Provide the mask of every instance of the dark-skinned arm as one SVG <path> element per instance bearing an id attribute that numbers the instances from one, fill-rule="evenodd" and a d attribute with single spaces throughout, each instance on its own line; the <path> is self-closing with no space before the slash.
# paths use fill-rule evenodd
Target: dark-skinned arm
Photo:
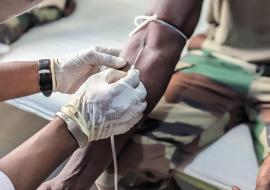
<path id="1" fill-rule="evenodd" d="M 147 99 L 148 106 L 144 116 L 145 117 L 150 113 L 163 94 L 167 86 L 185 43 L 184 39 L 174 31 L 165 26 L 152 22 L 133 36 L 130 39 L 121 53 L 121 57 L 125 58 L 132 65 L 143 43 L 144 47 L 136 66 L 140 71 L 141 80 L 146 87 L 148 92 Z M 44 184 L 41 189 L 56 189 L 63 186 L 67 189 L 85 190 L 90 188 L 100 174 L 111 164 L 112 160 L 110 144 L 110 140 L 108 139 L 88 144 L 87 148 L 78 150 L 74 153 L 71 159 L 59 175 L 54 179 Z M 200 13 L 202 2 L 201 0 L 155 0 L 146 15 L 158 14 L 158 17 L 177 27 L 189 37 L 190 37 L 196 26 Z M 118 154 L 128 141 L 132 134 L 133 133 L 122 135 L 115 137 L 117 151 Z"/>
<path id="2" fill-rule="evenodd" d="M 0 159 L 0 171 L 4 172 L 8 176 L 12 182 L 16 190 L 33 190 L 37 188 L 48 176 L 51 172 L 78 148 L 78 143 L 73 137 L 68 130 L 66 124 L 60 118 L 56 118 L 36 134 L 13 151 L 6 156 Z"/>

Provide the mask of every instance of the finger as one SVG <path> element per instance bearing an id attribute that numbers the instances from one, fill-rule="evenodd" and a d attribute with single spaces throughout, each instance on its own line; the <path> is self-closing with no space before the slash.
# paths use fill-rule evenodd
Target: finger
<path id="1" fill-rule="evenodd" d="M 123 58 L 118 57 L 103 53 L 100 53 L 92 49 L 86 49 L 81 51 L 76 54 L 76 59 L 80 62 L 78 63 L 94 66 L 99 65 L 103 65 L 112 68 L 120 68 L 124 67 L 127 63 Z"/>
<path id="2" fill-rule="evenodd" d="M 131 123 L 131 124 L 124 122 L 125 123 L 116 124 L 118 125 L 114 127 L 115 135 L 121 135 L 119 134 L 129 133 L 129 132 L 135 124 Z"/>
<path id="3" fill-rule="evenodd" d="M 136 88 L 139 84 L 140 80 L 139 79 L 139 71 L 135 69 L 131 69 L 127 72 L 127 76 L 121 79 L 120 82 L 122 82 L 134 88 Z"/>
<path id="4" fill-rule="evenodd" d="M 106 82 L 109 83 L 113 83 L 127 76 L 127 73 L 126 72 L 114 69 L 107 69 L 99 73 L 100 75 L 104 77 Z"/>
<path id="5" fill-rule="evenodd" d="M 93 48 L 95 49 L 94 50 L 97 52 L 107 54 L 118 57 L 120 55 L 121 49 L 114 48 L 108 47 L 103 47 L 97 46 Z"/>
<path id="6" fill-rule="evenodd" d="M 136 89 L 135 87 L 135 96 L 139 98 L 140 101 L 145 101 L 146 95 L 147 97 L 147 92 L 145 87 L 141 81 Z"/>
<path id="7" fill-rule="evenodd" d="M 256 186 L 256 190 L 269 190 L 269 186 Z M 237 190 L 237 189 L 236 188 L 236 190 Z"/>
<path id="8" fill-rule="evenodd" d="M 147 108 L 147 104 L 144 100 L 144 102 L 141 102 L 134 105 L 129 108 L 133 111 L 131 113 L 133 118 L 135 118 L 142 115 L 146 108 Z"/>
<path id="9" fill-rule="evenodd" d="M 139 114 L 135 113 L 137 112 L 132 112 L 130 116 L 129 117 L 124 119 L 121 123 L 118 123 L 118 126 L 121 126 L 121 124 L 127 126 L 124 128 L 128 128 L 130 129 L 134 127 L 137 123 L 139 123 L 143 116 L 142 112 Z"/>
<path id="10" fill-rule="evenodd" d="M 234 187 L 233 185 L 232 190 L 241 190 L 239 187 L 235 186 Z"/>
<path id="11" fill-rule="evenodd" d="M 97 64 L 106 66 L 111 68 L 115 68 L 118 69 L 123 67 L 127 64 L 127 60 L 126 62 L 123 58 L 118 57 L 103 53 L 98 53 L 98 52 L 96 53 L 97 59 Z"/>
<path id="12" fill-rule="evenodd" d="M 257 180 L 256 185 L 256 190 L 269 190 L 270 188 L 270 182 L 269 184 L 268 180 L 262 180 L 264 181 L 260 181 L 258 182 Z"/>
<path id="13" fill-rule="evenodd" d="M 147 106 L 147 103 L 145 102 L 141 103 L 139 103 L 130 107 L 131 111 L 132 110 L 131 114 L 130 111 L 127 116 L 128 117 L 124 117 L 124 120 L 121 121 L 121 123 L 118 123 L 117 126 L 123 129 L 123 133 L 129 130 L 133 127 L 138 123 L 140 122 L 143 117 L 143 113 L 145 110 Z M 121 127 L 121 125 L 123 125 L 126 127 Z"/>

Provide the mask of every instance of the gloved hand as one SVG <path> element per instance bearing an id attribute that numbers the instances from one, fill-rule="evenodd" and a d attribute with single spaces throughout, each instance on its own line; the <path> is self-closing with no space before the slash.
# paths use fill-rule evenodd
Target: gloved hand
<path id="1" fill-rule="evenodd" d="M 75 93 L 78 88 L 82 85 L 84 81 L 88 79 L 88 77 L 100 71 L 101 66 L 104 66 L 114 68 L 121 68 L 125 66 L 127 62 L 117 56 L 112 55 L 118 50 L 103 48 L 97 47 L 99 48 L 84 50 L 75 54 L 73 54 L 60 58 L 51 60 L 51 69 L 53 85 L 53 92 L 70 93 Z"/>
<path id="2" fill-rule="evenodd" d="M 72 97 L 70 101 L 66 105 L 62 107 L 61 111 L 56 114 L 66 122 L 69 129 L 78 142 L 81 148 L 90 141 L 108 138 L 110 136 L 124 133 L 130 130 L 143 116 L 143 112 L 146 108 L 146 104 L 145 100 L 147 93 L 144 86 L 139 79 L 139 71 L 134 69 L 129 70 L 128 73 L 112 69 L 107 69 L 90 77 L 79 89 Z"/>

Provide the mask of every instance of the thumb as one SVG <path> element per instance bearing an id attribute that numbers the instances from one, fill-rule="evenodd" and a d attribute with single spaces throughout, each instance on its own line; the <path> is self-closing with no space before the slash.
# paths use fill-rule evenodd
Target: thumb
<path id="1" fill-rule="evenodd" d="M 130 69 L 127 74 L 128 75 L 120 80 L 120 81 L 134 88 L 135 88 L 139 85 L 140 81 L 139 76 L 139 70 L 134 69 Z"/>
<path id="2" fill-rule="evenodd" d="M 105 82 L 109 84 L 112 83 L 116 82 L 124 77 L 126 77 L 127 73 L 126 72 L 114 69 L 107 69 L 103 71 L 98 74 L 103 78 Z"/>
<path id="3" fill-rule="evenodd" d="M 79 95 L 85 92 L 88 87 L 94 84 L 94 85 L 98 85 L 106 83 L 107 84 L 113 83 L 117 81 L 126 76 L 126 72 L 113 69 L 107 69 L 105 70 L 100 72 L 89 77 L 81 86 L 77 91 L 77 92 L 74 94 Z"/>
<path id="4" fill-rule="evenodd" d="M 126 61 L 122 58 L 114 56 L 108 54 L 102 53 L 97 52 L 96 54 L 98 62 L 97 63 L 97 64 L 117 69 L 122 68 L 127 64 L 127 61 Z"/>

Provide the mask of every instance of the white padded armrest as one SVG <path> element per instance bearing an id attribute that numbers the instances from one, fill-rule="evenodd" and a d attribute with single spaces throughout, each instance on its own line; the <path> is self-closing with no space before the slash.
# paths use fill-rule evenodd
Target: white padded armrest
<path id="1" fill-rule="evenodd" d="M 257 161 L 250 132 L 248 126 L 243 124 L 231 130 L 225 135 L 217 141 L 198 154 L 192 162 L 184 169 L 184 173 L 204 181 L 219 188 L 231 190 L 231 186 L 238 185 L 241 189 L 248 190 L 254 190 L 259 167 Z"/>

